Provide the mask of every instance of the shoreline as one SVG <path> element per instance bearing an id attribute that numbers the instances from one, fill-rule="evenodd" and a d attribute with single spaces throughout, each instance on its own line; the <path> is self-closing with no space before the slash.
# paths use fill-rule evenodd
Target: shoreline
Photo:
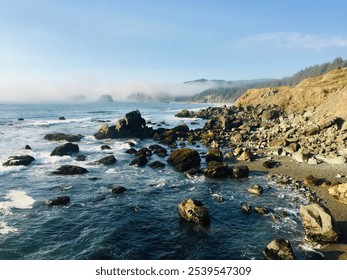
<path id="1" fill-rule="evenodd" d="M 341 183 L 347 183 L 347 165 L 343 164 L 338 165 L 334 165 L 323 163 L 317 165 L 313 165 L 298 162 L 288 156 L 278 156 L 272 155 L 271 158 L 281 163 L 279 166 L 274 168 L 268 169 L 263 166 L 264 161 L 268 160 L 268 156 L 264 155 L 261 155 L 251 162 L 245 161 L 238 161 L 233 165 L 247 165 L 251 172 L 263 172 L 270 176 L 272 175 L 281 174 L 289 176 L 299 181 L 303 182 L 307 176 L 312 175 L 319 179 L 325 179 Z M 347 205 L 336 201 L 328 192 L 329 187 L 323 186 L 306 186 L 310 189 L 317 193 L 319 197 L 325 201 L 327 207 L 330 211 L 341 232 L 341 240 L 337 243 L 332 243 L 325 245 L 318 249 L 320 251 L 324 254 L 325 259 L 330 260 L 347 260 Z M 340 178 L 335 177 L 339 174 L 343 176 Z"/>

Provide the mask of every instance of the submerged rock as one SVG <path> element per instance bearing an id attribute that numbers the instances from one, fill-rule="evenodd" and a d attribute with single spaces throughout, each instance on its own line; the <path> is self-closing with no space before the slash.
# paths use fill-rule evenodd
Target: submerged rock
<path id="1" fill-rule="evenodd" d="M 76 144 L 68 143 L 66 143 L 62 145 L 57 147 L 51 152 L 51 156 L 62 156 L 71 155 L 74 153 L 80 152 L 79 151 L 79 146 Z"/>
<path id="2" fill-rule="evenodd" d="M 58 171 L 53 171 L 52 174 L 57 175 L 77 175 L 84 174 L 88 172 L 88 170 L 82 167 L 70 165 L 63 165 L 56 170 Z"/>
<path id="3" fill-rule="evenodd" d="M 283 239 L 275 239 L 268 244 L 263 252 L 264 255 L 266 259 L 271 260 L 294 260 L 295 258 L 291 245 L 289 240 Z"/>
<path id="4" fill-rule="evenodd" d="M 48 200 L 44 203 L 48 206 L 52 206 L 65 205 L 69 203 L 70 203 L 70 197 L 68 196 L 61 196 L 50 200 Z"/>
<path id="5" fill-rule="evenodd" d="M 125 192 L 126 191 L 128 190 L 126 188 L 121 186 L 117 186 L 117 187 L 112 188 L 111 192 L 115 194 L 121 194 Z"/>
<path id="6" fill-rule="evenodd" d="M 154 169 L 165 168 L 165 164 L 159 161 L 155 161 L 151 163 L 150 162 L 149 166 Z"/>
<path id="7" fill-rule="evenodd" d="M 303 222 L 305 234 L 307 238 L 313 241 L 320 242 L 338 242 L 340 237 L 340 233 L 338 228 L 335 222 L 328 209 L 324 208 L 318 204 L 314 203 L 309 205 L 300 207 L 300 215 Z"/>
<path id="8" fill-rule="evenodd" d="M 200 161 L 201 161 L 199 153 L 195 150 L 188 148 L 182 148 L 176 150 L 171 153 L 167 161 L 172 165 L 173 165 L 175 170 L 179 172 L 183 172 L 188 170 L 194 167 L 198 167 L 200 165 Z"/>
<path id="9" fill-rule="evenodd" d="M 35 159 L 35 158 L 29 155 L 22 155 L 20 156 L 12 156 L 7 159 L 8 160 L 3 163 L 3 166 L 17 166 L 22 165 L 27 166 L 31 164 Z"/>
<path id="10" fill-rule="evenodd" d="M 183 201 L 178 205 L 178 211 L 181 219 L 183 219 L 189 222 L 192 222 L 205 227 L 210 225 L 210 219 L 207 208 L 203 205 L 200 201 L 191 199 L 187 199 Z"/>
<path id="11" fill-rule="evenodd" d="M 241 203 L 241 209 L 244 213 L 249 214 L 251 213 L 252 209 L 251 205 L 247 203 Z"/>

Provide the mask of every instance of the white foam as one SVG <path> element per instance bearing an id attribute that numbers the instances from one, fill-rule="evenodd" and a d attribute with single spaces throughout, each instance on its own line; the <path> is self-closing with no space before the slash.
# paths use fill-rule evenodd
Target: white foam
<path id="1" fill-rule="evenodd" d="M 299 247 L 301 247 L 304 251 L 311 252 L 315 253 L 319 255 L 323 258 L 324 258 L 324 254 L 321 252 L 314 249 L 318 249 L 322 246 L 317 246 L 313 247 L 309 244 L 305 243 L 304 244 L 300 244 Z"/>
<path id="2" fill-rule="evenodd" d="M 12 232 L 17 232 L 18 230 L 18 229 L 7 225 L 5 222 L 1 221 L 0 222 L 0 234 L 4 235 Z"/>
<path id="3" fill-rule="evenodd" d="M 25 191 L 21 191 L 11 190 L 5 197 L 6 201 L 0 201 L 0 213 L 7 215 L 9 215 L 13 212 L 11 210 L 12 208 L 23 209 L 31 209 L 35 201 L 32 197 L 28 196 Z"/>

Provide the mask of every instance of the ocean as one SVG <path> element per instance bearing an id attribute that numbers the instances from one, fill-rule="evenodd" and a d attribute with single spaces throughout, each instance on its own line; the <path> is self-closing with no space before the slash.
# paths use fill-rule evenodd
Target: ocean
<path id="1" fill-rule="evenodd" d="M 175 114 L 183 109 L 196 110 L 207 108 L 206 104 L 157 103 L 136 103 L 115 102 L 111 103 L 53 103 L 31 104 L 0 104 L 0 259 L 17 260 L 130 259 L 134 260 L 143 259 L 153 260 L 164 259 L 236 259 L 241 260 L 264 259 L 262 252 L 267 244 L 278 237 L 290 240 L 297 259 L 313 259 L 320 257 L 305 241 L 299 213 L 300 204 L 308 204 L 298 191 L 284 185 L 278 185 L 261 173 L 251 172 L 249 178 L 217 180 L 196 176 L 188 177 L 184 174 L 175 172 L 164 159 L 153 155 L 149 161 L 159 160 L 167 165 L 164 169 L 156 170 L 148 166 L 142 167 L 128 166 L 134 156 L 124 152 L 130 148 L 128 141 L 134 142 L 136 149 L 157 143 L 150 139 L 113 139 L 97 140 L 93 136 L 104 122 L 112 124 L 129 112 L 138 109 L 146 120 L 151 122 L 156 129 L 159 125 L 165 128 L 173 127 L 184 122 L 192 129 L 203 127 L 205 120 L 175 118 Z M 188 198 L 200 200 L 208 209 L 211 219 L 210 228 L 199 228 L 180 221 L 177 210 L 178 203 Z M 44 140 L 44 135 L 55 132 L 85 135 L 78 144 L 80 150 L 77 155 L 86 155 L 86 161 L 76 161 L 76 156 L 50 156 L 51 151 L 62 143 Z M 264 206 L 275 211 L 285 211 L 287 215 L 274 222 L 270 215 L 244 214 L 240 207 L 241 202 Z M 90 172 L 84 175 L 68 176 L 51 175 L 53 171 L 65 163 L 85 167 Z M 2 166 L 3 162 L 13 155 L 32 155 L 35 159 L 30 166 Z M 67 206 L 46 206 L 45 201 L 62 195 L 72 198 Z M 107 166 L 92 164 L 106 155 L 113 155 L 118 159 L 114 165 Z M 264 194 L 257 196 L 248 193 L 246 189 L 254 184 L 264 186 Z M 128 190 L 122 194 L 112 194 L 111 188 L 122 185 Z M 202 145 L 193 146 L 186 144 L 203 154 L 208 149 Z M 111 150 L 100 150 L 103 144 L 109 145 Z M 224 202 L 217 202 L 215 196 L 223 196 Z M 31 150 L 23 149 L 30 144 Z"/>

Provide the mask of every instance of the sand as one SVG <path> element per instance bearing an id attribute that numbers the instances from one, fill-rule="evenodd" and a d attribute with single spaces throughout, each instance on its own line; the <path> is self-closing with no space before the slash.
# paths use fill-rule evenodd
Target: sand
<path id="1" fill-rule="evenodd" d="M 310 165 L 306 163 L 300 163 L 287 156 L 272 156 L 272 159 L 278 161 L 282 164 L 276 168 L 268 169 L 262 166 L 263 162 L 267 160 L 267 156 L 262 156 L 252 162 L 244 162 L 240 161 L 236 164 L 244 164 L 248 166 L 251 171 L 259 171 L 268 173 L 269 175 L 276 174 L 282 174 L 290 176 L 297 180 L 303 181 L 307 176 L 312 175 L 319 179 L 326 179 L 330 181 L 337 181 L 343 183 L 347 182 L 347 164 L 337 165 L 331 165 L 323 163 L 316 165 Z M 336 201 L 328 192 L 328 187 L 319 186 L 317 187 L 311 187 L 326 203 L 327 208 L 329 209 L 341 232 L 341 240 L 335 244 L 330 244 L 321 248 L 320 250 L 324 255 L 326 259 L 334 260 L 339 259 L 347 260 L 347 204 L 343 204 Z M 337 175 L 342 175 L 342 178 L 338 178 Z"/>

